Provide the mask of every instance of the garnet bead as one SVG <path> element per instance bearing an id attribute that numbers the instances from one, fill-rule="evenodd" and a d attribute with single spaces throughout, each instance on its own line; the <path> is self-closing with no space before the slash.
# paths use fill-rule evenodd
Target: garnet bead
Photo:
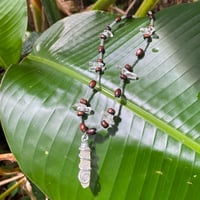
<path id="1" fill-rule="evenodd" d="M 82 111 L 78 111 L 77 114 L 77 116 L 83 116 L 85 113 Z"/>
<path id="2" fill-rule="evenodd" d="M 144 34 L 143 37 L 144 39 L 148 39 L 152 36 L 149 34 Z"/>
<path id="3" fill-rule="evenodd" d="M 90 128 L 85 132 L 89 135 L 93 135 L 96 134 L 96 128 Z"/>
<path id="4" fill-rule="evenodd" d="M 84 133 L 85 132 L 89 129 L 88 128 L 84 123 L 80 123 L 80 127 L 79 125 L 81 131 Z"/>
<path id="5" fill-rule="evenodd" d="M 114 96 L 118 98 L 121 96 L 121 89 L 119 88 L 114 91 Z"/>
<path id="6" fill-rule="evenodd" d="M 95 70 L 96 73 L 99 72 L 101 73 L 102 72 L 102 68 L 100 67 L 96 67 Z"/>
<path id="7" fill-rule="evenodd" d="M 136 55 L 138 58 L 142 58 L 144 55 L 144 50 L 141 48 L 139 48 L 138 50 L 137 48 Z"/>
<path id="8" fill-rule="evenodd" d="M 109 124 L 104 120 L 100 122 L 102 123 L 101 124 L 103 128 L 108 128 Z"/>
<path id="9" fill-rule="evenodd" d="M 96 81 L 95 80 L 91 80 L 89 84 L 89 87 L 93 89 L 96 85 Z"/>
<path id="10" fill-rule="evenodd" d="M 107 111 L 109 114 L 114 115 L 115 115 L 115 110 L 112 108 L 108 108 Z"/>
<path id="11" fill-rule="evenodd" d="M 115 20 L 117 23 L 121 21 L 121 17 L 117 17 Z"/>
<path id="12" fill-rule="evenodd" d="M 120 78 L 123 80 L 126 80 L 127 78 L 128 77 L 124 74 L 120 74 Z"/>
<path id="13" fill-rule="evenodd" d="M 101 34 L 100 38 L 104 40 L 106 40 L 107 37 L 105 36 L 107 35 Z"/>
<path id="14" fill-rule="evenodd" d="M 126 70 L 127 69 L 129 72 L 133 72 L 132 66 L 128 64 L 127 64 L 124 66 Z"/>

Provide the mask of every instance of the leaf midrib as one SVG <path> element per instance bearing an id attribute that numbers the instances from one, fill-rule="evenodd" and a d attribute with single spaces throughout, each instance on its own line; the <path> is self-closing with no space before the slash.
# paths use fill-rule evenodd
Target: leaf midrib
<path id="1" fill-rule="evenodd" d="M 163 121 L 149 112 L 140 107 L 131 101 L 127 99 L 125 104 L 122 99 L 119 99 L 118 102 L 127 108 L 132 111 L 137 115 L 167 134 L 188 147 L 194 151 L 198 153 L 200 153 L 200 144 L 193 140 L 185 134 L 175 128 L 164 121 Z M 36 56 L 31 54 L 26 58 L 30 60 L 31 60 L 47 65 L 52 68 L 59 71 L 76 80 L 77 80 L 86 85 L 88 85 L 90 78 L 84 75 L 84 76 L 79 72 L 74 69 L 70 68 L 55 62 L 42 57 Z M 96 90 L 109 98 L 114 100 L 115 98 L 112 90 L 102 85 L 101 84 L 101 88 L 98 84 L 95 88 Z"/>

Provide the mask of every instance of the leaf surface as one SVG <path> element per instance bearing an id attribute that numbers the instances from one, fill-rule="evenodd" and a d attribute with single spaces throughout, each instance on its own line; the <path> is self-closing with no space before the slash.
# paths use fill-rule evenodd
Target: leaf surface
<path id="1" fill-rule="evenodd" d="M 22 48 L 22 40 L 24 36 L 26 29 L 27 25 L 26 2 L 25 0 L 19 0 L 13 1 L 1 0 L 0 3 L 0 65 L 4 67 L 8 67 L 10 64 L 14 64 L 18 62 L 19 61 Z"/>
<path id="2" fill-rule="evenodd" d="M 35 183 L 52 199 L 171 199 L 199 199 L 198 191 L 200 186 L 199 173 L 200 164 L 199 123 L 199 102 L 198 97 L 200 85 L 199 71 L 200 37 L 199 28 L 200 10 L 200 3 L 172 7 L 161 12 L 156 15 L 156 34 L 160 37 L 154 40 L 147 46 L 139 30 L 148 24 L 148 18 L 133 19 L 123 22 L 114 29 L 114 37 L 107 40 L 105 46 L 106 51 L 105 56 L 106 70 L 101 80 L 102 88 L 95 93 L 88 89 L 89 80 L 95 78 L 95 74 L 88 71 L 88 63 L 98 58 L 99 35 L 107 24 L 112 22 L 115 16 L 101 12 L 90 12 L 74 15 L 58 22 L 43 34 L 35 44 L 32 54 L 19 65 L 12 66 L 7 72 L 1 85 L 1 106 L 0 111 L 3 127 L 10 146 L 26 175 Z M 99 130 L 95 136 L 90 138 L 92 151 L 92 181 L 89 189 L 82 189 L 77 179 L 79 158 L 78 157 L 81 134 L 79 127 L 80 121 L 72 107 L 83 97 L 91 100 L 91 105 L 95 112 L 93 116 L 88 116 L 86 123 L 89 127 L 95 127 Z M 139 48 L 146 48 L 145 57 L 136 63 L 134 70 L 141 79 L 126 85 L 125 90 L 125 99 L 122 104 L 114 99 L 113 92 L 120 84 L 119 72 L 126 62 L 132 64 L 136 61 L 135 51 Z M 107 130 L 100 127 L 100 113 L 109 107 L 114 107 L 117 112 L 115 118 L 115 125 Z"/>

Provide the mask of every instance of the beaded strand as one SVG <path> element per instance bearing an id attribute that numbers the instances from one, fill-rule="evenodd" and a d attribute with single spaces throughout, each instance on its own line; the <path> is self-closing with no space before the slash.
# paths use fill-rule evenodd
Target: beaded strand
<path id="1" fill-rule="evenodd" d="M 99 82 L 100 82 L 100 78 L 106 69 L 104 60 L 105 48 L 105 42 L 110 36 L 111 38 L 113 37 L 112 28 L 117 24 L 123 20 L 125 19 L 129 19 L 131 17 L 124 15 L 126 16 L 117 17 L 112 23 L 107 26 L 106 27 L 100 35 L 100 43 L 98 47 L 98 57 L 97 61 L 89 62 L 89 71 L 90 71 L 97 74 L 97 76 L 95 80 L 93 78 L 88 84 L 90 89 L 93 89 L 92 93 L 93 91 L 94 93 L 94 89 L 98 81 Z M 89 134 L 87 135 L 92 135 L 96 134 L 96 128 L 88 128 L 85 123 L 84 117 L 85 115 L 89 115 L 93 113 L 92 109 L 90 106 L 90 104 L 87 99 L 83 98 L 81 98 L 78 104 L 75 104 L 75 109 L 77 112 L 77 116 L 81 117 L 80 130 L 84 133 Z"/>
<path id="2" fill-rule="evenodd" d="M 95 113 L 91 107 L 90 102 L 96 92 L 95 88 L 97 81 L 100 86 L 100 80 L 102 75 L 106 69 L 104 60 L 105 48 L 105 42 L 109 37 L 112 38 L 113 36 L 112 30 L 114 26 L 123 20 L 133 18 L 125 14 L 124 16 L 118 17 L 110 24 L 106 27 L 100 35 L 100 43 L 98 47 L 98 57 L 97 61 L 89 62 L 89 71 L 96 73 L 96 80 L 92 79 L 89 83 L 89 87 L 90 89 L 89 93 L 91 93 L 90 98 L 81 98 L 80 101 L 73 106 L 77 113 L 77 115 L 81 120 L 79 127 L 83 134 L 81 140 L 81 144 L 79 149 L 80 151 L 79 158 L 80 156 L 79 171 L 78 178 L 83 188 L 87 188 L 90 184 L 91 168 L 91 150 L 88 143 L 89 136 L 97 134 L 97 129 L 93 127 L 89 127 L 85 124 L 85 120 L 86 120 L 88 116 Z M 133 65 L 129 64 L 125 64 L 120 73 L 120 87 L 114 90 L 115 103 L 116 103 L 116 99 L 121 97 L 124 93 L 125 84 L 130 82 L 132 80 L 138 80 L 138 76 L 132 71 L 137 62 L 144 57 L 145 52 L 142 48 L 138 48 L 136 52 L 137 60 Z M 150 43 L 155 32 L 154 23 L 155 19 L 153 11 L 148 11 L 147 15 L 150 21 L 148 26 L 139 30 L 143 33 L 143 37 L 147 42 L 147 47 L 149 43 Z M 114 108 L 108 108 L 107 110 L 102 112 L 101 125 L 105 129 L 109 127 L 114 125 L 114 117 L 116 112 Z M 92 88 L 92 94 L 91 92 Z"/>
<path id="3" fill-rule="evenodd" d="M 144 51 L 142 48 L 137 49 L 135 54 L 137 57 L 137 59 L 133 65 L 129 64 L 125 64 L 121 71 L 120 76 L 121 81 L 120 82 L 120 86 L 122 86 L 114 90 L 114 96 L 115 98 L 119 98 L 123 95 L 124 97 L 124 92 L 125 84 L 130 82 L 132 80 L 137 80 L 139 79 L 137 75 L 133 71 L 133 69 L 138 61 L 144 57 L 146 48 L 147 48 L 152 39 L 151 40 L 152 34 L 153 36 L 155 32 L 154 23 L 155 19 L 154 14 L 152 11 L 148 11 L 147 14 L 147 15 L 149 18 L 149 24 L 147 27 L 143 28 L 142 28 L 139 30 L 143 33 L 143 37 L 146 41 L 147 38 L 147 45 Z M 104 110 L 102 119 L 101 124 L 103 128 L 108 128 L 108 127 L 113 125 L 114 124 L 114 120 L 113 120 L 115 113 L 115 109 L 113 108 L 108 108 L 107 111 L 105 111 Z"/>
<path id="4" fill-rule="evenodd" d="M 100 77 L 104 72 L 106 68 L 105 65 L 104 59 L 105 49 L 104 45 L 107 38 L 111 37 L 112 38 L 114 36 L 112 32 L 112 28 L 118 23 L 125 19 L 129 18 L 131 17 L 125 16 L 121 16 L 123 17 L 118 17 L 110 24 L 106 27 L 100 35 L 100 43 L 98 47 L 98 57 L 97 61 L 89 63 L 90 67 L 89 66 L 89 71 L 97 73 L 97 77 L 96 80 L 91 80 L 89 83 L 89 87 L 93 89 L 96 85 L 97 81 L 101 78 Z"/>

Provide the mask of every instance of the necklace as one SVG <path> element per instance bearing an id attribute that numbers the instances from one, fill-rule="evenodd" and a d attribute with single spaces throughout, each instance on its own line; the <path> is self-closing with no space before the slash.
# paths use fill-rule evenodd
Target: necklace
<path id="1" fill-rule="evenodd" d="M 100 43 L 98 47 L 98 57 L 97 61 L 89 62 L 89 71 L 96 73 L 96 79 L 91 80 L 89 83 L 90 92 L 93 91 L 89 99 L 81 98 L 79 102 L 74 105 L 74 109 L 76 110 L 78 118 L 79 116 L 81 120 L 79 127 L 83 134 L 81 138 L 81 143 L 79 149 L 80 151 L 79 156 L 80 160 L 78 178 L 83 188 L 89 187 L 91 178 L 91 150 L 88 141 L 90 136 L 97 134 L 97 129 L 93 127 L 88 127 L 85 122 L 88 116 L 94 114 L 94 112 L 90 104 L 90 102 L 96 92 L 95 88 L 97 83 L 100 85 L 101 76 L 103 75 L 106 69 L 106 65 L 104 62 L 105 46 L 105 42 L 108 38 L 112 38 L 114 36 L 112 30 L 115 25 L 124 20 L 133 18 L 132 16 L 124 15 L 125 16 L 115 18 L 113 22 L 106 27 L 100 35 Z M 141 48 L 137 49 L 135 54 L 138 58 L 134 64 L 125 64 L 120 73 L 120 87 L 114 90 L 114 95 L 115 99 L 119 98 L 124 95 L 125 89 L 125 85 L 132 80 L 139 80 L 138 76 L 133 71 L 133 69 L 139 60 L 143 58 L 146 50 L 149 44 L 152 40 L 152 37 L 155 33 L 154 23 L 155 19 L 153 11 L 148 11 L 147 15 L 149 18 L 149 25 L 144 28 L 139 29 L 143 33 L 143 37 L 147 42 L 146 46 L 144 50 Z M 116 112 L 114 108 L 108 108 L 107 110 L 102 112 L 101 122 L 101 126 L 105 129 L 114 125 L 114 117 Z"/>

